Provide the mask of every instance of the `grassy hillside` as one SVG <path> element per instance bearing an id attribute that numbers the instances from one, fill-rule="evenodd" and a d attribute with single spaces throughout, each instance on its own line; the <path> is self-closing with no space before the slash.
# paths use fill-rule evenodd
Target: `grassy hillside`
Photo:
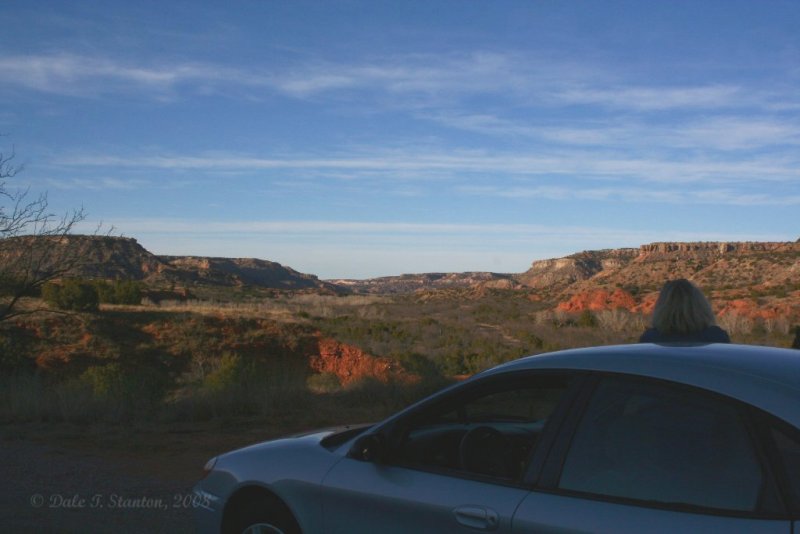
<path id="1" fill-rule="evenodd" d="M 0 324 L 0 421 L 90 422 L 227 420 L 241 416 L 321 424 L 378 419 L 448 381 L 524 355 L 575 347 L 634 342 L 643 330 L 663 280 L 687 276 L 698 283 L 712 300 L 720 322 L 735 342 L 788 346 L 800 317 L 800 243 L 655 243 L 638 248 L 582 252 L 568 257 L 534 262 L 530 270 L 517 276 L 480 273 L 406 275 L 361 282 L 368 294 L 356 295 L 357 284 L 342 288 L 264 260 L 152 256 L 132 239 L 76 237 L 61 244 L 76 246 L 87 261 L 81 265 L 84 281 L 62 280 L 60 287 L 41 292 L 46 302 L 32 296 L 21 304 L 32 310 L 65 300 L 48 298 L 88 285 L 114 295 L 123 287 L 135 292 L 142 305 L 111 305 L 128 299 L 105 297 L 78 312 L 62 309 L 28 315 Z"/>
<path id="2" fill-rule="evenodd" d="M 195 421 L 248 416 L 309 421 L 309 425 L 377 419 L 456 377 L 475 373 L 487 367 L 529 354 L 574 347 L 634 342 L 645 326 L 646 316 L 623 309 L 570 312 L 554 310 L 551 304 L 538 301 L 533 294 L 516 291 L 492 290 L 478 292 L 446 291 L 403 296 L 355 296 L 291 295 L 246 302 L 177 302 L 156 306 L 104 306 L 96 313 L 35 314 L 3 326 L 0 335 L 0 364 L 4 368 L 0 394 L 0 420 L 13 421 L 118 422 L 132 420 Z M 738 321 L 727 325 L 734 341 L 787 347 L 791 341 L 791 330 L 766 321 Z M 350 359 L 319 364 L 324 358 Z"/>

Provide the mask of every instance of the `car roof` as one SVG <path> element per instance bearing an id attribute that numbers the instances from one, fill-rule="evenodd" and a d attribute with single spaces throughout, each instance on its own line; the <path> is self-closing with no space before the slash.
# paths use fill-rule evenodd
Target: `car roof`
<path id="1" fill-rule="evenodd" d="M 621 373 L 673 381 L 698 387 L 741 400 L 771 413 L 800 428 L 800 350 L 749 345 L 723 344 L 685 344 L 636 344 L 581 348 L 531 356 L 510 362 L 488 370 L 483 375 L 530 369 L 563 369 Z"/>

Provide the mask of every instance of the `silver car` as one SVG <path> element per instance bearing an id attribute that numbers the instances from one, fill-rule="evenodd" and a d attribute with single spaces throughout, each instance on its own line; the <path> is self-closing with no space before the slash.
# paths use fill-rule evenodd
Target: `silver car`
<path id="1" fill-rule="evenodd" d="M 202 532 L 336 533 L 615 532 L 757 532 L 800 533 L 800 351 L 741 345 L 659 345 L 639 344 L 570 350 L 524 358 L 490 369 L 428 398 L 374 426 L 326 431 L 262 443 L 213 458 L 206 467 L 208 475 L 195 487 L 197 528 Z"/>

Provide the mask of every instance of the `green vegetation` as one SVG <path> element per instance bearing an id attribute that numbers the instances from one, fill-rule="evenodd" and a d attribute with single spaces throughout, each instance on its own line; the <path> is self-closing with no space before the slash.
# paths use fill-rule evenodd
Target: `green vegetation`
<path id="1" fill-rule="evenodd" d="M 124 305 L 140 305 L 142 300 L 143 294 L 142 286 L 141 282 L 132 280 L 120 280 L 112 282 L 101 281 L 94 281 L 93 284 L 98 294 L 100 303 Z"/>
<path id="2" fill-rule="evenodd" d="M 377 420 L 456 378 L 526 355 L 564 348 L 634 342 L 645 326 L 645 317 L 623 309 L 566 313 L 519 292 L 496 291 L 478 295 L 444 293 L 391 297 L 357 296 L 283 295 L 230 303 L 186 302 L 179 307 L 106 307 L 96 314 L 98 302 L 133 303 L 142 292 L 137 283 L 70 280 L 45 286 L 42 298 L 72 313 L 27 316 L 6 322 L 0 332 L 0 421 L 42 422 L 65 421 L 70 423 L 148 421 L 208 421 L 241 418 L 291 422 L 293 428 L 305 421 L 310 425 Z M 416 382 L 365 376 L 346 380 L 330 371 L 314 373 L 308 359 L 319 352 L 319 338 L 330 338 L 376 357 L 391 358 Z M 720 319 L 735 341 L 788 347 L 792 325 L 786 318 L 754 319 L 730 313 Z"/>
<path id="3" fill-rule="evenodd" d="M 85 281 L 74 279 L 69 279 L 59 283 L 48 282 L 42 289 L 42 297 L 47 304 L 62 310 L 67 310 L 83 312 L 93 312 L 98 310 L 100 301 L 97 289 L 90 283 Z"/>
<path id="4" fill-rule="evenodd" d="M 48 305 L 63 310 L 90 312 L 98 311 L 100 304 L 137 305 L 141 304 L 143 293 L 141 282 L 130 280 L 122 280 L 111 282 L 100 280 L 68 279 L 59 282 L 49 282 L 42 287 L 42 298 Z"/>

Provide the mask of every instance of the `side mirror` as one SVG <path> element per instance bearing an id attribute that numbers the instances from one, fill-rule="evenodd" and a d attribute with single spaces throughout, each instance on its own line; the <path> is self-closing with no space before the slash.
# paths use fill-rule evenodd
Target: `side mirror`
<path id="1" fill-rule="evenodd" d="M 368 434 L 358 438 L 354 443 L 349 452 L 348 457 L 362 461 L 368 462 L 381 463 L 385 457 L 386 449 L 386 445 L 385 440 L 381 434 Z"/>

